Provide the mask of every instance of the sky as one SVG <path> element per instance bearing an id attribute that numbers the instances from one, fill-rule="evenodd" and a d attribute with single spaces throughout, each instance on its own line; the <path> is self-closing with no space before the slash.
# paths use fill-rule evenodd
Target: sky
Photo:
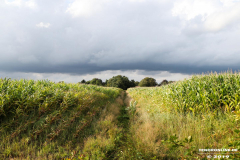
<path id="1" fill-rule="evenodd" d="M 189 78 L 193 75 L 211 72 L 220 72 L 230 69 L 238 71 L 240 67 L 240 0 L 116 0 L 0 0 L 0 77 L 16 79 L 48 79 L 52 81 L 63 81 L 71 83 L 79 83 L 82 79 L 89 80 L 100 77 L 103 81 L 119 74 L 138 81 L 146 77 L 151 77 L 156 79 L 159 84 L 164 79 L 177 81 Z"/>

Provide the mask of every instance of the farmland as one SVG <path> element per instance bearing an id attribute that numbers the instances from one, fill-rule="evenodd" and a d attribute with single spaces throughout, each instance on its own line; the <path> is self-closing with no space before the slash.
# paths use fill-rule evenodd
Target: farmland
<path id="1" fill-rule="evenodd" d="M 135 120 L 131 122 L 130 129 L 136 149 L 147 159 L 155 156 L 160 159 L 164 157 L 168 159 L 187 158 L 192 159 L 203 158 L 208 155 L 229 155 L 233 158 L 239 158 L 239 154 L 231 154 L 234 152 L 218 152 L 212 153 L 206 152 L 206 155 L 200 154 L 198 149 L 220 149 L 224 148 L 229 149 L 231 148 L 240 149 L 239 142 L 239 119 L 240 113 L 239 109 L 240 101 L 240 77 L 239 73 L 226 72 L 221 74 L 213 73 L 205 75 L 197 75 L 187 80 L 176 82 L 175 83 L 160 87 L 142 88 L 134 88 L 128 89 L 128 92 L 135 102 L 135 109 L 137 112 L 134 117 Z"/>
<path id="2" fill-rule="evenodd" d="M 114 118 L 119 112 L 116 105 L 110 106 L 121 93 L 121 89 L 100 87 L 92 85 L 71 84 L 61 83 L 56 83 L 46 80 L 41 81 L 25 80 L 13 80 L 4 78 L 0 80 L 0 142 L 0 159 L 12 158 L 21 159 L 55 159 L 81 157 L 84 150 L 84 157 L 88 159 L 88 153 L 94 156 L 93 149 L 100 156 L 104 156 L 105 152 L 101 150 L 101 146 L 105 149 L 106 145 L 110 149 L 114 147 L 113 140 L 121 128 L 114 127 Z M 99 148 L 98 142 L 104 140 Z M 99 149 L 94 149 L 93 142 L 97 147 Z"/>
<path id="3" fill-rule="evenodd" d="M 240 149 L 240 123 L 240 73 L 225 72 L 220 74 L 214 73 L 203 75 L 196 75 L 189 79 L 172 83 L 158 87 L 144 87 L 130 88 L 125 92 L 121 89 L 110 87 L 104 87 L 93 85 L 78 84 L 56 83 L 46 80 L 41 81 L 0 79 L 0 159 L 105 159 L 142 159 L 146 160 L 153 159 L 204 159 L 208 155 L 229 155 L 229 158 L 240 158 L 238 152 L 227 151 L 225 152 L 204 152 L 207 154 L 202 154 L 198 149 Z"/>

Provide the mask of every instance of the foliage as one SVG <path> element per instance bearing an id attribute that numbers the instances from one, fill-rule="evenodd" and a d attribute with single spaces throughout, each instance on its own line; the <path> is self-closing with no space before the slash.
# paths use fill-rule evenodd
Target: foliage
<path id="1" fill-rule="evenodd" d="M 216 74 L 218 73 L 206 75 L 196 75 L 191 78 L 187 80 L 175 82 L 168 85 L 160 88 L 156 88 L 152 89 L 156 94 L 156 96 L 160 94 L 163 95 L 161 103 L 167 103 L 166 109 L 168 105 L 170 110 L 184 113 L 185 112 L 191 112 L 195 114 L 199 113 L 204 112 L 219 110 L 230 113 L 235 110 L 239 110 L 240 104 L 240 74 L 227 72 L 228 73 Z M 141 92 L 145 92 L 144 88 Z"/>
<path id="2" fill-rule="evenodd" d="M 168 145 L 169 149 L 168 153 L 169 152 L 173 152 L 179 149 L 179 147 L 183 147 L 185 149 L 185 153 L 182 155 L 179 156 L 183 159 L 201 159 L 206 158 L 205 155 L 203 155 L 199 154 L 197 149 L 196 146 L 190 145 L 193 141 L 192 136 L 189 136 L 183 140 L 179 140 L 179 137 L 176 136 L 176 134 L 172 135 L 171 135 L 168 140 L 162 140 L 162 143 L 166 145 Z"/>
<path id="3" fill-rule="evenodd" d="M 129 81 L 129 80 L 126 76 L 118 75 L 119 76 L 114 76 L 110 79 L 107 81 L 107 86 L 110 87 L 115 87 L 120 88 L 124 90 L 126 90 L 128 88 L 133 87 L 135 86 L 134 81 Z"/>
<path id="4" fill-rule="evenodd" d="M 138 86 L 139 84 L 139 82 L 137 81 L 135 81 L 135 86 Z"/>
<path id="5" fill-rule="evenodd" d="M 136 105 L 137 105 L 137 101 L 134 102 L 132 101 L 130 102 L 130 106 L 126 108 L 127 111 L 129 111 L 130 116 L 134 117 L 134 115 L 136 114 Z M 133 102 L 133 103 L 132 103 Z"/>
<path id="6" fill-rule="evenodd" d="M 132 79 L 130 82 L 130 87 L 135 87 L 136 85 L 135 84 L 135 80 Z"/>
<path id="7" fill-rule="evenodd" d="M 102 86 L 103 84 L 102 80 L 97 78 L 93 78 L 90 82 L 90 84 Z"/>
<path id="8" fill-rule="evenodd" d="M 138 150 L 143 151 L 142 153 L 150 155 L 159 155 L 167 159 L 175 159 L 179 158 L 186 159 L 197 159 L 196 148 L 228 148 L 239 149 L 240 144 L 239 133 L 240 107 L 239 109 L 240 100 L 239 96 L 240 86 L 240 73 L 233 73 L 229 71 L 225 73 L 217 74 L 196 75 L 189 79 L 182 81 L 180 81 L 159 87 L 145 88 L 132 88 L 128 89 L 128 92 L 135 101 L 138 101 L 138 112 L 142 114 L 137 116 L 139 120 L 136 121 L 131 125 L 135 146 Z M 184 143 L 184 137 L 186 137 L 191 134 L 193 141 L 190 143 Z M 232 158 L 239 159 L 238 154 L 229 156 Z M 163 141 L 159 144 L 159 140 L 169 141 L 166 143 L 162 143 Z M 177 136 L 170 138 L 167 136 L 176 134 Z M 157 145 L 159 153 L 155 152 Z M 140 137 L 146 137 L 143 139 Z"/>
<path id="9" fill-rule="evenodd" d="M 235 110 L 239 110 L 240 100 L 240 95 L 239 97 L 240 89 L 240 74 L 228 72 L 227 73 L 206 75 L 193 76 L 191 79 L 185 81 L 179 82 L 174 85 L 171 85 L 170 98 L 174 106 L 175 110 L 182 112 L 190 111 L 194 113 L 207 112 L 211 110 L 221 110 L 229 113 L 230 112 Z"/>
<path id="10" fill-rule="evenodd" d="M 142 87 L 147 87 L 156 86 L 157 84 L 156 80 L 154 78 L 148 77 L 146 77 L 140 81 L 139 86 Z"/>
<path id="11" fill-rule="evenodd" d="M 116 98 L 120 94 L 121 90 L 116 88 L 106 88 L 93 85 L 55 83 L 48 80 L 32 81 L 34 80 L 13 80 L 5 78 L 6 79 L 0 79 L 0 113 L 0 159 L 4 159 L 17 157 L 21 159 L 34 159 L 37 157 L 41 159 L 61 159 L 65 157 L 77 157 L 81 155 L 82 145 L 86 137 L 94 133 L 94 130 L 92 124 L 98 117 L 107 104 Z"/>
<path id="12" fill-rule="evenodd" d="M 163 80 L 158 86 L 167 85 L 169 82 L 167 80 Z"/>
<path id="13" fill-rule="evenodd" d="M 87 82 L 83 79 L 80 83 L 85 83 Z"/>

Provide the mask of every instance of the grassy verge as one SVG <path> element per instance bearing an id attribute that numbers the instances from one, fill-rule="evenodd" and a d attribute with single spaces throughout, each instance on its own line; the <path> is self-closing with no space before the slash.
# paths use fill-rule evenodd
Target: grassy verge
<path id="1" fill-rule="evenodd" d="M 96 122 L 93 127 L 95 131 L 95 133 L 91 136 L 87 138 L 86 139 L 84 143 L 85 145 L 82 152 L 82 157 L 77 157 L 80 159 L 112 159 L 114 158 L 116 153 L 119 146 L 119 143 L 123 129 L 118 123 L 118 118 L 121 114 L 121 110 L 120 109 L 123 104 L 123 97 L 124 93 L 122 92 L 121 96 L 120 96 L 116 99 L 114 103 L 112 103 L 103 110 L 100 117 Z"/>
<path id="2" fill-rule="evenodd" d="M 199 153 L 199 149 L 240 149 L 239 146 L 240 143 L 239 138 L 239 107 L 240 101 L 239 96 L 240 84 L 239 80 L 240 78 L 239 74 L 234 74 L 227 72 L 229 73 L 204 75 L 200 76 L 195 76 L 191 79 L 171 84 L 167 86 L 150 88 L 132 88 L 128 90 L 130 96 L 139 103 L 136 107 L 135 121 L 130 124 L 130 131 L 133 135 L 133 139 L 135 148 L 144 155 L 145 159 L 149 159 L 153 158 L 160 159 L 179 159 L 183 158 L 190 159 L 202 159 L 206 158 L 206 155 L 222 155 L 228 155 L 232 158 L 239 158 L 239 154 L 233 154 L 234 152 L 205 152 L 205 155 Z"/>

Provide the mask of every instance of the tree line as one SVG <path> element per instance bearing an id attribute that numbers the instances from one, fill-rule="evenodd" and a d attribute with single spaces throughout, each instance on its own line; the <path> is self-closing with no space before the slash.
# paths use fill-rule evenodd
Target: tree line
<path id="1" fill-rule="evenodd" d="M 170 81 L 164 80 L 160 83 L 158 84 L 155 79 L 150 77 L 146 77 L 139 82 L 132 79 L 133 80 L 129 80 L 128 77 L 120 75 L 116 76 L 114 76 L 108 80 L 107 79 L 104 83 L 101 79 L 97 78 L 93 78 L 92 80 L 86 81 L 84 79 L 80 82 L 78 83 L 85 84 L 89 84 L 102 86 L 109 87 L 115 87 L 120 88 L 124 90 L 126 90 L 131 87 L 137 87 L 135 86 L 144 87 L 148 87 L 159 86 L 166 85 L 170 83 L 172 83 L 175 81 Z"/>

